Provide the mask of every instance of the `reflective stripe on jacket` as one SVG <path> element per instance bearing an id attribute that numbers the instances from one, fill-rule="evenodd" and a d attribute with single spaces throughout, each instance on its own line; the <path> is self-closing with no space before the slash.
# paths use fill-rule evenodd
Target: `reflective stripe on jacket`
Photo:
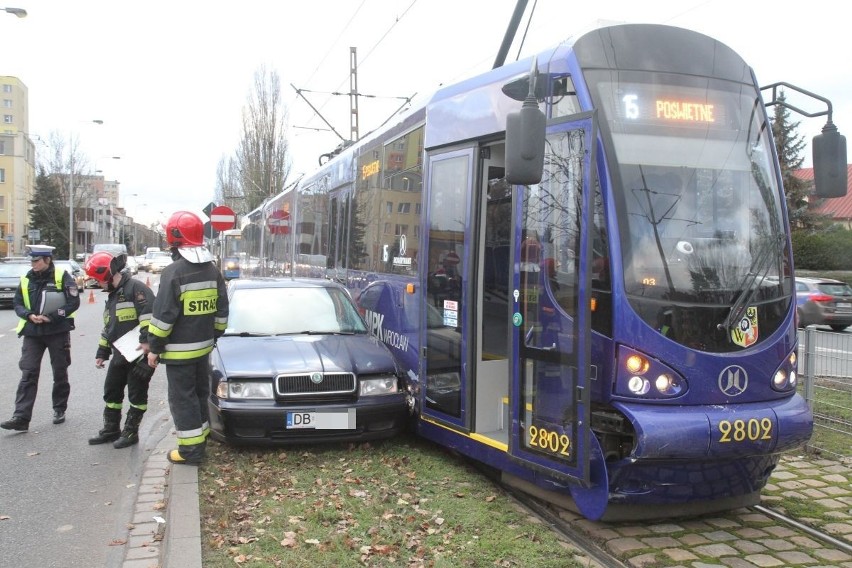
<path id="1" fill-rule="evenodd" d="M 160 355 L 161 360 L 166 363 L 190 362 L 211 352 L 216 338 L 224 332 L 227 323 L 228 305 L 226 284 L 220 272 L 212 262 L 192 263 L 181 257 L 164 269 L 148 330 L 151 351 Z"/>

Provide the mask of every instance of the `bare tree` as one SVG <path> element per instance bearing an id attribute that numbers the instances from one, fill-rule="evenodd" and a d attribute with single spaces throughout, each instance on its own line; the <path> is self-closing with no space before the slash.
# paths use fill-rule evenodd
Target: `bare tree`
<path id="1" fill-rule="evenodd" d="M 243 190 L 238 162 L 233 158 L 222 157 L 217 167 L 217 171 L 215 197 L 215 202 L 229 207 L 238 215 L 243 215 L 251 211 L 248 207 L 246 197 Z"/>
<path id="2" fill-rule="evenodd" d="M 52 132 L 49 137 L 47 156 L 40 161 L 40 168 L 58 187 L 65 214 L 48 216 L 41 220 L 43 224 L 50 223 L 42 228 L 56 235 L 61 235 L 65 237 L 55 243 L 58 248 L 68 252 L 68 229 L 69 213 L 73 209 L 75 227 L 79 227 L 80 222 L 88 219 L 88 204 L 97 197 L 97 188 L 93 181 L 93 176 L 88 159 L 80 150 L 79 140 L 73 135 L 67 138 L 58 132 Z M 69 210 L 69 199 L 73 199 L 73 206 Z M 69 185 L 73 180 L 73 193 Z"/>
<path id="3" fill-rule="evenodd" d="M 285 133 L 287 111 L 282 99 L 280 79 L 277 73 L 268 71 L 262 66 L 255 74 L 254 90 L 250 95 L 247 106 L 243 108 L 243 132 L 236 156 L 236 169 L 245 203 L 240 209 L 244 211 L 251 211 L 261 204 L 267 198 L 278 193 L 285 185 L 291 169 L 288 152 L 288 143 Z M 231 169 L 229 164 L 228 171 L 230 175 Z"/>

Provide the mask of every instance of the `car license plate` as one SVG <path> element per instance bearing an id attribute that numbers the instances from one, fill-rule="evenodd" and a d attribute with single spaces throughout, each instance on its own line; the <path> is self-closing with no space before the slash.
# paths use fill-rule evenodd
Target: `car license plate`
<path id="1" fill-rule="evenodd" d="M 314 411 L 286 412 L 286 429 L 339 429 L 343 430 L 356 428 L 356 413 L 355 409 L 349 409 L 346 411 Z"/>
<path id="2" fill-rule="evenodd" d="M 0 298 L 5 299 L 13 298 L 14 297 L 14 293 L 7 293 L 3 292 L 5 293 L 0 293 Z"/>
<path id="3" fill-rule="evenodd" d="M 836 308 L 842 310 L 847 310 L 852 309 L 852 303 L 846 302 L 840 302 L 836 303 Z"/>

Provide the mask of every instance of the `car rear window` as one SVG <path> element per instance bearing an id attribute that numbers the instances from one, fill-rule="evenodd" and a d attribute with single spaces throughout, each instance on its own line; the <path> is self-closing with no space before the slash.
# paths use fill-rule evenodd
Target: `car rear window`
<path id="1" fill-rule="evenodd" d="M 818 285 L 819 291 L 825 294 L 837 296 L 847 296 L 852 295 L 852 289 L 849 285 L 842 283 L 822 283 Z"/>

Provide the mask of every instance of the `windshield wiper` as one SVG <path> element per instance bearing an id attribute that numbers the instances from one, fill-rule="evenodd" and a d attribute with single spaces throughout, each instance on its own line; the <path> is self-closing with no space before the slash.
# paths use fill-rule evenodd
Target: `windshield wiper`
<path id="1" fill-rule="evenodd" d="M 771 260 L 776 257 L 775 253 L 783 241 L 784 236 L 779 234 L 764 241 L 757 253 L 756 257 L 741 283 L 741 290 L 730 309 L 729 313 L 725 320 L 717 325 L 717 329 L 729 331 L 734 322 L 739 322 L 742 318 L 746 308 L 751 301 L 758 288 L 763 282 L 771 266 Z"/>
<path id="2" fill-rule="evenodd" d="M 232 332 L 224 332 L 223 336 L 250 337 L 266 337 L 271 335 L 269 333 L 244 331 L 240 332 L 230 331 Z"/>

